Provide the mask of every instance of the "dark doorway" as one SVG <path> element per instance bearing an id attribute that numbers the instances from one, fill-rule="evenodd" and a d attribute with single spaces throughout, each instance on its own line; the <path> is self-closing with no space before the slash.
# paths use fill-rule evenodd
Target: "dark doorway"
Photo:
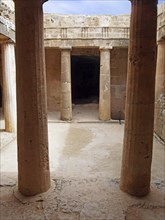
<path id="1" fill-rule="evenodd" d="M 2 88 L 0 84 L 0 109 L 2 106 Z"/>
<path id="2" fill-rule="evenodd" d="M 71 70 L 72 90 L 72 103 L 77 104 L 98 103 L 99 99 L 99 78 L 100 64 L 100 60 L 98 56 L 72 56 L 71 59 Z"/>

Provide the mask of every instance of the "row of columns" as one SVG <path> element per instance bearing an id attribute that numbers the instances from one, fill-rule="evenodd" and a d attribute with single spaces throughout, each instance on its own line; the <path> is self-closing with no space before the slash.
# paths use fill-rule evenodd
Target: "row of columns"
<path id="1" fill-rule="evenodd" d="M 2 73 L 3 97 L 3 106 L 5 122 L 5 131 L 10 132 L 16 132 L 16 86 L 16 78 L 15 59 L 15 46 L 13 42 L 7 41 L 5 41 L 1 43 L 1 47 L 2 67 Z"/>
<path id="2" fill-rule="evenodd" d="M 71 87 L 71 48 L 61 48 L 61 105 L 60 109 L 61 113 L 61 120 L 68 121 L 72 120 L 72 108 Z M 110 120 L 110 49 L 106 48 L 101 48 L 100 51 L 100 84 L 99 105 L 99 119 L 105 121 Z"/>
<path id="3" fill-rule="evenodd" d="M 15 63 L 15 48 L 14 43 L 7 42 L 2 44 L 2 59 L 3 81 L 3 90 L 4 106 L 5 126 L 5 130 L 9 132 L 16 132 L 16 91 L 15 84 L 16 86 Z M 71 89 L 71 59 L 70 48 L 63 48 L 61 51 L 61 120 L 72 120 L 72 110 Z M 105 121 L 110 119 L 110 54 L 110 50 L 105 48 L 106 49 L 101 49 L 100 54 L 100 93 L 99 112 L 99 116 L 100 120 L 104 120 Z M 105 62 L 108 60 L 109 62 Z"/>
<path id="4" fill-rule="evenodd" d="M 16 90 L 15 86 L 16 84 L 15 63 L 15 48 L 14 43 L 7 42 L 2 44 L 2 53 L 3 85 L 3 90 L 4 106 L 5 126 L 5 130 L 9 132 L 16 132 Z M 106 48 L 100 48 L 100 79 L 99 112 L 99 119 L 105 121 L 110 119 L 110 49 Z M 61 51 L 61 109 L 61 120 L 72 120 L 72 109 L 71 86 L 71 48 L 62 48 Z"/>
<path id="5" fill-rule="evenodd" d="M 43 35 L 43 16 L 42 5 L 45 0 L 15 0 L 16 38 L 16 74 L 17 96 L 17 128 L 18 150 L 18 187 L 20 192 L 26 196 L 30 196 L 47 191 L 50 186 L 50 176 L 48 154 L 47 108 L 46 103 L 46 94 L 45 73 Z M 131 0 L 132 5 L 128 67 L 126 110 L 126 115 L 124 141 L 123 156 L 120 186 L 122 190 L 136 196 L 144 196 L 149 192 L 150 183 L 152 152 L 154 109 L 154 88 L 155 82 L 156 40 L 157 0 L 147 1 L 149 0 Z M 61 96 L 61 119 L 66 120 L 70 120 L 72 115 L 71 100 L 71 92 L 70 65 L 70 50 L 62 50 L 61 57 L 62 55 Z M 100 87 L 100 99 L 102 100 L 99 105 L 100 113 L 100 117 L 104 120 L 109 117 L 110 107 L 110 87 L 110 65 L 109 67 L 110 54 L 108 50 L 101 50 Z"/>

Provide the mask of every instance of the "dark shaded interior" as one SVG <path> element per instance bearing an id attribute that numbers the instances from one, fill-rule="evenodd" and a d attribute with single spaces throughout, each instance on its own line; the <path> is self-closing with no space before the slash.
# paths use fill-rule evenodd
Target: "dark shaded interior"
<path id="1" fill-rule="evenodd" d="M 0 109 L 2 106 L 2 55 L 1 46 L 0 49 Z"/>
<path id="2" fill-rule="evenodd" d="M 99 81 L 100 61 L 99 56 L 72 56 L 71 59 L 71 70 L 72 90 L 72 103 L 77 104 L 98 103 L 99 99 Z"/>
<path id="3" fill-rule="evenodd" d="M 0 107 L 2 107 L 2 88 L 0 84 Z"/>

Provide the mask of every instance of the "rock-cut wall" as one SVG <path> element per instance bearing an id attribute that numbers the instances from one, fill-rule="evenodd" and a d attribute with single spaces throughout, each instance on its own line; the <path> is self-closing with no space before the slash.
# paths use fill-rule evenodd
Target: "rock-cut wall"
<path id="1" fill-rule="evenodd" d="M 157 35 L 158 44 L 157 49 L 157 62 L 156 77 L 156 81 L 155 100 L 155 122 L 154 129 L 156 134 L 165 142 L 165 2 L 158 7 L 158 16 Z"/>

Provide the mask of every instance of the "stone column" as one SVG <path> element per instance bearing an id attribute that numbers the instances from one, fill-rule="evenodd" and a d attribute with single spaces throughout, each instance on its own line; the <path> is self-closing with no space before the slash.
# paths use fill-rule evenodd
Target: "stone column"
<path id="1" fill-rule="evenodd" d="M 15 56 L 15 48 L 14 43 L 10 42 L 6 42 L 1 45 L 2 50 L 2 64 L 3 84 L 3 92 L 4 108 L 5 126 L 5 131 L 10 132 L 16 132 L 16 83 Z"/>
<path id="2" fill-rule="evenodd" d="M 165 41 L 159 41 L 158 44 L 157 55 L 157 59 L 156 78 L 156 82 L 155 101 L 155 124 L 154 128 L 156 133 L 163 139 L 163 136 L 165 140 L 165 137 L 163 133 L 164 129 L 162 128 L 165 127 L 164 123 L 163 122 L 163 115 L 164 108 L 163 101 L 165 97 Z"/>
<path id="3" fill-rule="evenodd" d="M 157 13 L 157 0 L 147 1 L 149 0 L 131 0 L 132 6 L 130 33 L 130 38 L 128 60 L 127 90 L 126 93 L 126 116 L 125 123 L 124 142 L 120 188 L 124 191 L 135 196 L 145 196 L 150 190 L 151 163 L 152 159 L 153 132 L 154 112 L 155 77 L 156 61 L 156 35 Z"/>
<path id="4" fill-rule="evenodd" d="M 61 51 L 61 120 L 67 121 L 72 120 L 72 106 L 71 89 L 71 57 L 70 52 L 71 48 L 62 48 Z"/>
<path id="5" fill-rule="evenodd" d="M 17 94 L 17 126 L 18 131 L 17 135 L 18 143 L 18 188 L 21 193 L 26 196 L 32 196 L 47 191 L 50 186 L 50 178 L 48 154 L 48 141 L 47 118 L 46 92 L 45 73 L 45 66 L 43 38 L 43 15 L 42 6 L 43 0 L 15 0 L 16 37 L 16 72 Z"/>
<path id="6" fill-rule="evenodd" d="M 99 119 L 105 121 L 110 120 L 110 114 L 111 116 L 110 107 L 110 49 L 106 48 L 100 48 L 100 83 L 99 100 Z"/>

